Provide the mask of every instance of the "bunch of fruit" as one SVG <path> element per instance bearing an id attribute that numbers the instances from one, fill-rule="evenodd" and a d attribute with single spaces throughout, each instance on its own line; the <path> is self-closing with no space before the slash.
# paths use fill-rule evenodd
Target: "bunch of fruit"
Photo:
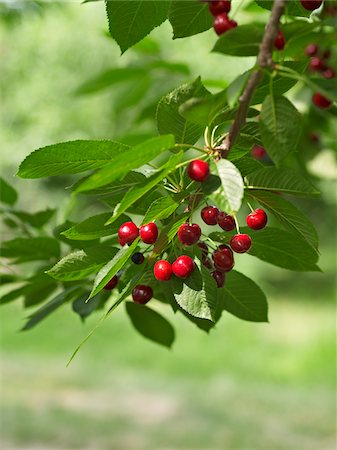
<path id="1" fill-rule="evenodd" d="M 211 274 L 219 288 L 223 286 L 225 281 L 225 273 L 233 269 L 234 265 L 234 259 L 233 252 L 244 253 L 250 249 L 252 243 L 250 236 L 239 232 L 231 237 L 229 245 L 222 244 L 213 250 L 212 261 L 209 257 L 209 248 L 204 242 L 200 242 L 202 231 L 198 224 L 186 222 L 180 226 L 177 232 L 177 239 L 183 247 L 191 246 L 195 244 L 201 249 L 202 263 L 206 268 L 212 270 Z M 171 263 L 167 260 L 161 259 L 154 263 L 153 272 L 155 279 L 161 282 L 168 282 L 173 275 L 181 279 L 185 279 L 191 275 L 195 268 L 194 260 L 186 254 L 182 254 Z M 155 223 L 151 222 L 138 228 L 134 222 L 128 221 L 120 226 L 118 232 L 118 238 L 120 245 L 130 245 L 139 237 L 143 243 L 151 245 L 156 243 L 158 236 L 158 229 Z M 201 211 L 201 219 L 208 225 L 217 225 L 226 232 L 234 230 L 237 226 L 236 218 L 222 211 L 216 207 L 207 205 Z M 187 173 L 191 180 L 201 183 L 207 180 L 210 174 L 210 169 L 208 163 L 202 160 L 196 159 L 188 164 Z M 267 223 L 267 216 L 264 210 L 256 209 L 247 216 L 246 223 L 252 230 L 259 230 L 265 227 Z M 135 303 L 145 304 L 153 297 L 153 290 L 150 285 L 140 284 L 132 290 L 132 297 Z M 142 264 L 145 259 L 143 253 L 137 252 L 130 257 L 134 264 Z M 117 286 L 119 276 L 115 275 L 104 288 L 110 290 Z"/>

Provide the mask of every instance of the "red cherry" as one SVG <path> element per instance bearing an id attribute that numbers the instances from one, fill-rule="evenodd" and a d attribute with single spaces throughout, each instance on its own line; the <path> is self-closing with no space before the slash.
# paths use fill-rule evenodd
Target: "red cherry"
<path id="1" fill-rule="evenodd" d="M 223 14 L 220 14 L 215 17 L 213 26 L 215 31 L 218 35 L 220 35 L 224 33 L 233 28 L 237 27 L 237 22 L 233 20 L 229 19 L 229 18 L 226 13 L 221 13 Z"/>
<path id="2" fill-rule="evenodd" d="M 284 49 L 286 43 L 285 38 L 282 32 L 283 31 L 278 31 L 277 37 L 276 37 L 274 41 L 274 45 L 277 50 L 283 50 L 283 47 Z"/>
<path id="3" fill-rule="evenodd" d="M 201 211 L 201 216 L 204 222 L 209 225 L 215 225 L 217 224 L 217 220 L 219 213 L 219 212 L 218 208 L 211 206 L 205 206 Z"/>
<path id="4" fill-rule="evenodd" d="M 155 263 L 154 268 L 154 274 L 155 278 L 159 281 L 167 281 L 171 278 L 172 274 L 172 267 L 170 263 L 168 261 L 164 260 L 160 260 Z"/>
<path id="5" fill-rule="evenodd" d="M 146 285 L 136 285 L 132 292 L 132 297 L 134 302 L 137 303 L 142 304 L 146 304 L 153 296 L 153 290 L 150 286 Z"/>
<path id="6" fill-rule="evenodd" d="M 250 248 L 252 243 L 251 240 L 250 236 L 247 234 L 237 234 L 232 237 L 230 241 L 230 245 L 233 251 L 237 253 L 243 253 L 247 252 Z"/>
<path id="7" fill-rule="evenodd" d="M 116 275 L 110 279 L 110 280 L 104 287 L 105 290 L 111 290 L 115 288 L 117 286 L 118 282 L 119 279 L 117 275 Z"/>
<path id="8" fill-rule="evenodd" d="M 317 54 L 319 49 L 317 45 L 313 43 L 311 43 L 306 47 L 305 52 L 306 55 L 311 57 L 316 55 Z"/>
<path id="9" fill-rule="evenodd" d="M 301 0 L 301 3 L 303 7 L 307 10 L 313 11 L 314 10 L 320 7 L 323 1 L 324 0 Z"/>
<path id="10" fill-rule="evenodd" d="M 213 253 L 213 258 L 215 269 L 220 272 L 226 272 L 231 270 L 234 266 L 234 259 L 232 250 L 226 245 L 220 245 L 217 250 Z"/>
<path id="11" fill-rule="evenodd" d="M 119 241 L 122 246 L 126 244 L 127 243 L 131 243 L 138 237 L 139 233 L 138 227 L 132 222 L 130 222 L 132 221 L 126 222 L 119 227 L 118 234 Z"/>
<path id="12" fill-rule="evenodd" d="M 118 241 L 119 243 L 122 247 L 126 245 L 126 242 L 124 241 L 125 240 L 118 237 Z"/>
<path id="13" fill-rule="evenodd" d="M 325 69 L 322 74 L 323 74 L 323 76 L 327 79 L 331 79 L 335 78 L 336 74 L 336 72 L 331 68 L 329 67 Z"/>
<path id="14" fill-rule="evenodd" d="M 183 245 L 192 245 L 198 242 L 199 239 L 201 235 L 201 230 L 198 224 L 191 224 L 185 223 L 180 226 L 178 230 L 178 238 Z"/>
<path id="15" fill-rule="evenodd" d="M 139 252 L 137 252 L 132 255 L 131 259 L 133 263 L 139 265 L 143 263 L 145 259 L 143 254 Z"/>
<path id="16" fill-rule="evenodd" d="M 314 93 L 312 99 L 313 102 L 317 107 L 321 109 L 325 109 L 330 107 L 332 103 L 330 100 L 318 92 L 316 93 Z"/>
<path id="17" fill-rule="evenodd" d="M 319 57 L 312 57 L 309 66 L 312 71 L 320 71 L 325 69 L 326 67 L 326 66 L 323 60 Z"/>
<path id="18" fill-rule="evenodd" d="M 208 248 L 206 244 L 202 242 L 198 243 L 197 246 L 201 249 L 202 253 L 202 256 L 205 257 L 208 255 Z"/>
<path id="19" fill-rule="evenodd" d="M 217 220 L 218 224 L 223 230 L 228 231 L 232 231 L 235 227 L 235 222 L 234 218 L 230 215 L 224 212 L 220 212 Z"/>
<path id="20" fill-rule="evenodd" d="M 260 209 L 256 209 L 256 210 L 250 213 L 246 218 L 246 222 L 249 228 L 256 230 L 259 230 L 265 227 L 267 223 L 267 215 L 264 210 Z"/>
<path id="21" fill-rule="evenodd" d="M 231 7 L 231 3 L 229 0 L 219 1 L 214 1 L 214 0 L 209 2 L 209 10 L 213 16 L 216 16 L 222 13 L 227 13 L 230 11 Z"/>
<path id="22" fill-rule="evenodd" d="M 154 222 L 150 222 L 150 223 L 140 227 L 140 232 L 139 230 L 140 237 L 143 242 L 147 244 L 154 244 L 156 241 L 158 237 L 158 230 L 157 226 Z"/>
<path id="23" fill-rule="evenodd" d="M 212 269 L 213 266 L 211 261 L 210 258 L 203 256 L 202 258 L 202 262 L 203 266 L 204 266 L 209 269 Z"/>
<path id="24" fill-rule="evenodd" d="M 315 144 L 319 143 L 320 139 L 319 134 L 315 131 L 311 131 L 308 135 L 309 140 L 313 143 Z"/>
<path id="25" fill-rule="evenodd" d="M 193 260 L 189 256 L 183 255 L 176 259 L 172 265 L 172 270 L 175 276 L 176 276 L 180 278 L 186 278 L 193 272 L 194 268 L 194 264 Z"/>
<path id="26" fill-rule="evenodd" d="M 187 172 L 189 177 L 193 180 L 199 182 L 203 182 L 209 177 L 210 173 L 210 171 L 208 163 L 202 160 L 196 160 L 192 161 L 188 166 Z"/>
<path id="27" fill-rule="evenodd" d="M 257 144 L 255 144 L 252 149 L 251 152 L 252 156 L 256 159 L 259 160 L 263 159 L 266 155 L 266 150 L 261 146 Z"/>
<path id="28" fill-rule="evenodd" d="M 223 287 L 225 280 L 225 273 L 216 270 L 211 273 L 211 274 L 214 279 L 216 282 L 218 288 L 219 288 Z"/>

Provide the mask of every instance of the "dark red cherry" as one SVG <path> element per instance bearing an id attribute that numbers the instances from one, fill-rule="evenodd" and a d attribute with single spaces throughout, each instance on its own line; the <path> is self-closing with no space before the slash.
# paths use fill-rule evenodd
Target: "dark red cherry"
<path id="1" fill-rule="evenodd" d="M 225 280 L 225 273 L 216 270 L 211 273 L 211 274 L 214 279 L 216 282 L 218 288 L 219 288 L 223 287 Z"/>
<path id="2" fill-rule="evenodd" d="M 235 222 L 234 218 L 230 215 L 224 212 L 220 212 L 217 220 L 218 224 L 223 230 L 228 231 L 232 231 L 235 227 Z"/>
<path id="3" fill-rule="evenodd" d="M 257 230 L 259 230 L 265 227 L 267 223 L 267 215 L 265 211 L 261 209 L 256 209 L 256 210 L 250 213 L 246 218 L 246 222 L 248 226 L 252 229 Z"/>
<path id="4" fill-rule="evenodd" d="M 209 269 L 212 269 L 213 266 L 211 261 L 210 258 L 209 258 L 205 256 L 202 257 L 202 262 L 203 266 Z"/>
<path id="5" fill-rule="evenodd" d="M 221 13 L 223 14 L 220 14 L 215 17 L 213 26 L 215 31 L 218 35 L 220 35 L 224 33 L 233 28 L 237 27 L 237 22 L 233 20 L 229 19 L 229 18 L 226 13 Z"/>
<path id="6" fill-rule="evenodd" d="M 132 255 L 131 259 L 133 263 L 139 265 L 143 263 L 145 258 L 143 254 L 139 252 L 137 252 Z"/>
<path id="7" fill-rule="evenodd" d="M 194 261 L 190 257 L 186 255 L 182 255 L 176 259 L 172 265 L 172 270 L 175 276 L 176 276 L 180 278 L 186 278 L 193 272 L 194 268 Z"/>
<path id="8" fill-rule="evenodd" d="M 122 246 L 126 244 L 130 244 L 138 237 L 139 233 L 138 227 L 132 222 L 130 221 L 126 222 L 119 227 L 118 234 L 119 241 Z"/>
<path id="9" fill-rule="evenodd" d="M 201 211 L 201 216 L 204 222 L 209 225 L 215 225 L 217 224 L 217 220 L 219 213 L 219 209 L 213 206 L 205 206 Z"/>
<path id="10" fill-rule="evenodd" d="M 314 10 L 320 7 L 323 1 L 324 0 L 301 0 L 301 3 L 303 7 L 307 10 L 313 11 Z"/>
<path id="11" fill-rule="evenodd" d="M 314 93 L 312 99 L 313 102 L 318 108 L 323 109 L 329 108 L 332 104 L 332 101 L 327 98 L 320 93 L 318 92 L 316 93 Z"/>
<path id="12" fill-rule="evenodd" d="M 104 287 L 105 290 L 110 290 L 114 289 L 117 285 L 118 284 L 118 280 L 119 280 L 117 275 L 116 275 L 110 279 L 110 280 Z"/>
<path id="13" fill-rule="evenodd" d="M 154 268 L 154 274 L 155 278 L 159 281 L 167 281 L 171 278 L 172 274 L 172 267 L 170 263 L 166 260 L 160 260 L 155 263 Z"/>
<path id="14" fill-rule="evenodd" d="M 209 3 L 209 10 L 213 16 L 216 16 L 222 13 L 227 13 L 230 11 L 231 7 L 231 2 L 228 0 L 221 1 L 217 1 L 211 0 Z"/>
<path id="15" fill-rule="evenodd" d="M 197 160 L 192 161 L 188 166 L 187 172 L 189 177 L 194 181 L 199 182 L 203 182 L 209 177 L 210 173 L 210 171 L 208 163 L 202 160 L 201 160 L 195 159 Z"/>
<path id="16" fill-rule="evenodd" d="M 283 31 L 278 31 L 277 37 L 275 38 L 274 43 L 274 47 L 278 50 L 283 50 L 285 46 L 286 43 L 285 38 L 282 32 Z"/>
<path id="17" fill-rule="evenodd" d="M 255 144 L 252 149 L 251 151 L 251 155 L 256 159 L 259 160 L 263 159 L 266 155 L 267 154 L 265 148 L 257 144 Z"/>
<path id="18" fill-rule="evenodd" d="M 201 249 L 202 255 L 203 256 L 207 256 L 208 254 L 208 247 L 205 243 L 201 242 L 200 242 L 196 245 Z"/>
<path id="19" fill-rule="evenodd" d="M 336 73 L 335 70 L 329 67 L 325 69 L 322 74 L 324 77 L 324 78 L 328 79 L 332 79 L 336 77 Z"/>
<path id="20" fill-rule="evenodd" d="M 316 71 L 321 71 L 325 69 L 326 67 L 326 66 L 323 60 L 319 57 L 316 56 L 311 58 L 309 67 L 310 67 L 311 70 Z"/>
<path id="21" fill-rule="evenodd" d="M 319 49 L 317 45 L 313 43 L 311 43 L 306 47 L 305 52 L 306 55 L 311 57 L 316 55 L 317 54 Z"/>
<path id="22" fill-rule="evenodd" d="M 233 253 L 231 249 L 231 248 L 226 245 L 220 245 L 217 250 L 213 253 L 213 258 L 215 269 L 220 272 L 226 272 L 231 270 L 234 266 L 234 260 Z"/>
<path id="23" fill-rule="evenodd" d="M 140 227 L 140 232 L 139 230 L 140 237 L 143 242 L 147 244 L 154 244 L 156 241 L 158 237 L 158 230 L 157 225 L 153 222 L 151 222 L 147 224 Z"/>
<path id="24" fill-rule="evenodd" d="M 201 230 L 198 224 L 191 224 L 185 223 L 180 226 L 178 230 L 178 238 L 183 245 L 192 245 L 198 242 L 199 239 L 201 235 Z"/>
<path id="25" fill-rule="evenodd" d="M 247 234 L 237 234 L 232 237 L 230 241 L 230 245 L 233 251 L 237 253 L 243 253 L 247 252 L 250 248 L 252 243 L 251 240 L 250 236 Z"/>
<path id="26" fill-rule="evenodd" d="M 153 291 L 151 287 L 147 285 L 136 285 L 132 292 L 132 297 L 134 302 L 140 304 L 146 304 L 153 296 Z"/>

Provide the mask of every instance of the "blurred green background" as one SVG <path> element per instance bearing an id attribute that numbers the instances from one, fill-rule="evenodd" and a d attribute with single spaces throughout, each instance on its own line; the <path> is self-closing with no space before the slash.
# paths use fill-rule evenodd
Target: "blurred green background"
<path id="1" fill-rule="evenodd" d="M 321 274 L 293 273 L 258 262 L 252 257 L 239 258 L 239 267 L 263 286 L 270 300 L 270 324 L 254 324 L 241 321 L 229 315 L 224 317 L 213 332 L 207 335 L 179 316 L 158 304 L 153 305 L 175 325 L 177 339 L 172 351 L 161 348 L 139 336 L 130 325 L 122 307 L 111 316 L 84 347 L 69 368 L 64 368 L 70 353 L 98 320 L 98 315 L 91 316 L 84 324 L 65 306 L 32 331 L 18 333 L 27 314 L 18 302 L 3 306 L 1 310 L 1 416 L 0 447 L 5 450 L 20 449 L 44 450 L 93 449 L 161 450 L 166 449 L 332 450 L 336 448 L 335 423 L 336 415 L 335 286 L 336 252 L 335 231 L 336 183 L 328 159 L 319 161 L 328 177 L 317 183 L 322 192 L 322 199 L 300 204 L 317 225 L 321 240 Z M 160 96 L 179 84 L 201 75 L 210 89 L 223 87 L 252 64 L 248 59 L 227 58 L 208 52 L 216 39 L 212 31 L 188 39 L 172 41 L 169 25 L 164 25 L 155 31 L 148 40 L 120 57 L 117 45 L 107 37 L 105 13 L 102 2 L 81 5 L 77 2 L 43 4 L 28 1 L 1 3 L 0 43 L 2 83 L 0 148 L 1 152 L 1 174 L 20 191 L 20 206 L 32 212 L 45 207 L 63 206 L 54 220 L 55 224 L 63 220 L 62 214 L 69 206 L 69 197 L 64 187 L 70 184 L 68 178 L 37 181 L 20 180 L 14 177 L 18 164 L 33 149 L 63 140 L 113 138 L 117 140 L 136 141 L 155 131 L 153 106 Z M 74 94 L 79 86 L 105 69 L 155 62 L 157 67 L 135 82 L 119 85 L 96 94 L 81 96 Z M 166 68 L 160 61 L 182 63 L 181 69 Z M 96 205 L 88 205 L 83 217 L 88 217 Z M 7 230 L 3 229 L 2 238 L 10 237 Z"/>

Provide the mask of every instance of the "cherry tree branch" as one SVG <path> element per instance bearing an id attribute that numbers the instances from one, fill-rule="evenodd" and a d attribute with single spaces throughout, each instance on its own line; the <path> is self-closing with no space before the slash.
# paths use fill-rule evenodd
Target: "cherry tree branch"
<path id="1" fill-rule="evenodd" d="M 240 98 L 239 103 L 239 107 L 228 134 L 224 140 L 220 147 L 221 157 L 225 159 L 240 134 L 240 130 L 245 123 L 250 103 L 253 95 L 263 75 L 263 69 L 273 66 L 272 55 L 274 42 L 278 32 L 280 19 L 284 11 L 287 0 L 274 0 L 272 11 L 262 40 L 256 62 L 256 67 L 251 74 L 249 78 L 243 93 Z"/>

